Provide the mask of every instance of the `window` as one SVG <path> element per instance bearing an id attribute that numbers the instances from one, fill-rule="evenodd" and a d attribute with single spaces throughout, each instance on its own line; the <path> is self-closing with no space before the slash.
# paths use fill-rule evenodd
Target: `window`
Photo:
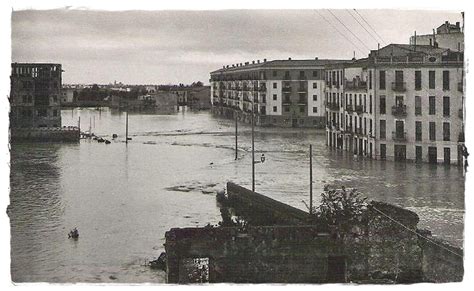
<path id="1" fill-rule="evenodd" d="M 450 98 L 448 96 L 444 96 L 443 99 L 443 116 L 447 117 L 450 116 Z"/>
<path id="2" fill-rule="evenodd" d="M 22 101 L 23 103 L 27 103 L 27 95 L 23 95 L 22 97 Z"/>
<path id="3" fill-rule="evenodd" d="M 277 76 L 277 71 L 273 70 L 275 71 L 272 71 L 272 76 L 275 77 Z"/>
<path id="4" fill-rule="evenodd" d="M 448 147 L 446 148 L 444 148 L 444 163 L 445 165 L 449 165 L 450 163 L 450 148 Z"/>
<path id="5" fill-rule="evenodd" d="M 435 71 L 429 71 L 429 89 L 435 89 Z"/>
<path id="6" fill-rule="evenodd" d="M 30 95 L 28 95 L 28 103 L 32 103 L 32 96 Z"/>
<path id="7" fill-rule="evenodd" d="M 380 139 L 386 139 L 386 121 L 384 120 L 380 120 Z"/>
<path id="8" fill-rule="evenodd" d="M 435 122 L 430 122 L 429 125 L 429 137 L 430 141 L 435 141 L 436 139 L 436 129 Z"/>
<path id="9" fill-rule="evenodd" d="M 277 112 L 277 106 L 273 106 L 273 112 Z"/>
<path id="10" fill-rule="evenodd" d="M 304 106 L 300 106 L 300 113 L 304 113 L 305 111 L 305 107 Z"/>
<path id="11" fill-rule="evenodd" d="M 304 71 L 300 71 L 299 74 L 300 79 L 306 78 L 305 77 L 305 72 Z"/>
<path id="12" fill-rule="evenodd" d="M 316 89 L 317 87 L 317 82 L 313 82 L 313 89 Z"/>
<path id="13" fill-rule="evenodd" d="M 421 90 L 422 82 L 421 75 L 421 71 L 415 71 L 415 90 Z"/>
<path id="14" fill-rule="evenodd" d="M 422 162 L 422 146 L 417 146 L 415 147 L 416 155 L 416 160 L 414 161 L 418 162 Z"/>
<path id="15" fill-rule="evenodd" d="M 372 71 L 369 71 L 369 89 L 372 89 Z"/>
<path id="16" fill-rule="evenodd" d="M 372 114 L 372 95 L 370 95 L 369 104 L 369 113 Z"/>
<path id="17" fill-rule="evenodd" d="M 312 73 L 313 77 L 316 77 L 317 79 L 318 75 L 318 71 L 313 71 Z"/>
<path id="18" fill-rule="evenodd" d="M 56 110 L 53 110 L 53 116 L 56 117 L 58 116 L 58 110 L 54 109 Z"/>
<path id="19" fill-rule="evenodd" d="M 317 113 L 317 107 L 313 107 L 313 113 Z"/>
<path id="20" fill-rule="evenodd" d="M 415 140 L 417 141 L 421 141 L 422 139 L 422 122 L 420 121 L 416 121 L 415 124 Z"/>
<path id="21" fill-rule="evenodd" d="M 273 94 L 273 100 L 277 100 L 277 94 Z"/>
<path id="22" fill-rule="evenodd" d="M 415 96 L 415 115 L 422 115 L 421 98 L 421 96 Z"/>
<path id="23" fill-rule="evenodd" d="M 289 112 L 290 110 L 289 106 L 284 106 L 284 110 L 285 112 Z"/>
<path id="24" fill-rule="evenodd" d="M 443 90 L 450 90 L 450 84 L 449 71 L 445 70 L 444 72 L 443 70 Z"/>
<path id="25" fill-rule="evenodd" d="M 436 113 L 436 109 L 435 96 L 429 96 L 429 115 L 435 115 Z"/>
<path id="26" fill-rule="evenodd" d="M 385 160 L 386 158 L 386 144 L 380 144 L 380 158 L 381 160 Z"/>
<path id="27" fill-rule="evenodd" d="M 443 141 L 450 141 L 450 123 L 448 122 L 443 122 Z"/>
<path id="28" fill-rule="evenodd" d="M 285 71 L 285 79 L 290 79 L 290 72 L 289 71 Z"/>
<path id="29" fill-rule="evenodd" d="M 385 96 L 380 96 L 380 114 L 386 114 L 386 100 Z"/>
<path id="30" fill-rule="evenodd" d="M 317 95 L 313 95 L 313 101 L 317 101 Z"/>
<path id="31" fill-rule="evenodd" d="M 380 71 L 379 84 L 379 89 L 381 90 L 385 90 L 386 88 L 386 80 L 385 75 L 386 77 L 385 71 Z"/>
<path id="32" fill-rule="evenodd" d="M 38 109 L 37 112 L 37 116 L 40 117 L 47 117 L 47 110 L 45 109 Z"/>
<path id="33" fill-rule="evenodd" d="M 275 81 L 273 84 L 273 88 L 276 89 L 277 87 L 277 83 Z"/>

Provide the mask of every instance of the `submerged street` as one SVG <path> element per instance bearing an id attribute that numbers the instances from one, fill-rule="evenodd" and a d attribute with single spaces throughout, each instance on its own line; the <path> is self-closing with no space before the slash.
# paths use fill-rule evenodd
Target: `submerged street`
<path id="1" fill-rule="evenodd" d="M 62 125 L 76 125 L 81 116 L 81 131 L 88 131 L 89 125 L 94 133 L 113 141 L 108 145 L 91 140 L 83 140 L 78 144 L 43 143 L 33 144 L 12 144 L 11 187 L 9 214 L 11 220 L 12 278 L 14 282 L 33 281 L 66 282 L 146 282 L 165 283 L 165 273 L 143 266 L 146 260 L 157 256 L 163 251 L 164 233 L 172 227 L 204 226 L 209 223 L 216 224 L 221 218 L 215 199 L 216 191 L 223 189 L 227 180 L 251 188 L 251 156 L 250 127 L 239 123 L 238 160 L 234 160 L 234 121 L 214 117 L 208 112 L 181 111 L 171 115 L 129 114 L 129 133 L 132 140 L 125 144 L 125 113 L 113 112 L 109 108 L 62 110 Z M 399 163 L 356 158 L 344 152 L 326 147 L 324 130 L 256 128 L 255 142 L 256 156 L 265 153 L 266 163 L 256 165 L 256 191 L 303 210 L 309 198 L 309 144 L 313 144 L 313 188 L 316 206 L 324 185 L 355 187 L 370 199 L 392 203 L 416 212 L 420 218 L 419 227 L 431 230 L 434 235 L 462 248 L 464 205 L 464 179 L 461 167 L 425 164 Z M 80 231 L 80 240 L 68 240 L 67 234 L 74 226 Z M 118 139 L 112 140 L 112 134 L 118 134 Z"/>

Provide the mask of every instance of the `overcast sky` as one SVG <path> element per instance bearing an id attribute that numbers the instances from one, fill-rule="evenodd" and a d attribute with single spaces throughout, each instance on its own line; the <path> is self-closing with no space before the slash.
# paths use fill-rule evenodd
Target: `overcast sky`
<path id="1" fill-rule="evenodd" d="M 225 65 L 260 59 L 313 58 L 351 58 L 355 50 L 357 58 L 365 57 L 371 49 L 377 49 L 377 34 L 387 43 L 408 43 L 409 38 L 416 29 L 418 34 L 427 34 L 447 20 L 451 22 L 462 21 L 461 12 L 381 10 L 357 10 L 364 19 L 352 10 L 234 10 L 212 11 L 132 11 L 116 12 L 61 9 L 63 10 L 35 10 L 15 11 L 12 15 L 12 62 L 47 62 L 62 63 L 64 71 L 62 83 L 109 83 L 115 80 L 130 84 L 149 84 L 190 83 L 198 80 L 208 83 L 209 72 Z M 376 35 L 364 21 L 365 20 L 376 30 Z M 358 23 L 356 19 L 368 30 L 370 34 Z"/>

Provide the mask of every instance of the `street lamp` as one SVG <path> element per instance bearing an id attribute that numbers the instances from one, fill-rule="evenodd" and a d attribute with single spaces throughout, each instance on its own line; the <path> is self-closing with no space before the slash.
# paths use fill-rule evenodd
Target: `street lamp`
<path id="1" fill-rule="evenodd" d="M 262 163 L 266 162 L 265 161 L 265 155 L 263 154 L 261 155 L 260 160 L 255 160 L 255 156 L 254 139 L 254 97 L 253 95 L 252 102 L 252 107 L 251 126 L 252 130 L 251 131 L 252 151 L 252 192 L 255 192 L 255 164 Z"/>

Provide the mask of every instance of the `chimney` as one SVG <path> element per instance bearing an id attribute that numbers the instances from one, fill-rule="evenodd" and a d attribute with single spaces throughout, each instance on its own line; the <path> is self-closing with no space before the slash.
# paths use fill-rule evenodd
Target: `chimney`
<path id="1" fill-rule="evenodd" d="M 266 62 L 268 60 L 265 58 L 264 57 L 263 62 Z"/>
<path id="2" fill-rule="evenodd" d="M 291 57 L 289 57 L 288 60 L 291 60 Z"/>
<path id="3" fill-rule="evenodd" d="M 249 63 L 250 62 L 245 62 L 246 67 Z"/>
<path id="4" fill-rule="evenodd" d="M 460 22 L 456 22 L 456 28 L 460 28 Z"/>
<path id="5" fill-rule="evenodd" d="M 318 57 L 315 57 L 315 60 L 318 60 Z"/>
<path id="6" fill-rule="evenodd" d="M 240 66 L 242 66 L 242 63 L 240 63 Z"/>
<path id="7" fill-rule="evenodd" d="M 253 59 L 252 64 L 255 64 L 255 61 Z"/>
<path id="8" fill-rule="evenodd" d="M 258 65 L 260 62 L 260 60 L 257 60 Z"/>

